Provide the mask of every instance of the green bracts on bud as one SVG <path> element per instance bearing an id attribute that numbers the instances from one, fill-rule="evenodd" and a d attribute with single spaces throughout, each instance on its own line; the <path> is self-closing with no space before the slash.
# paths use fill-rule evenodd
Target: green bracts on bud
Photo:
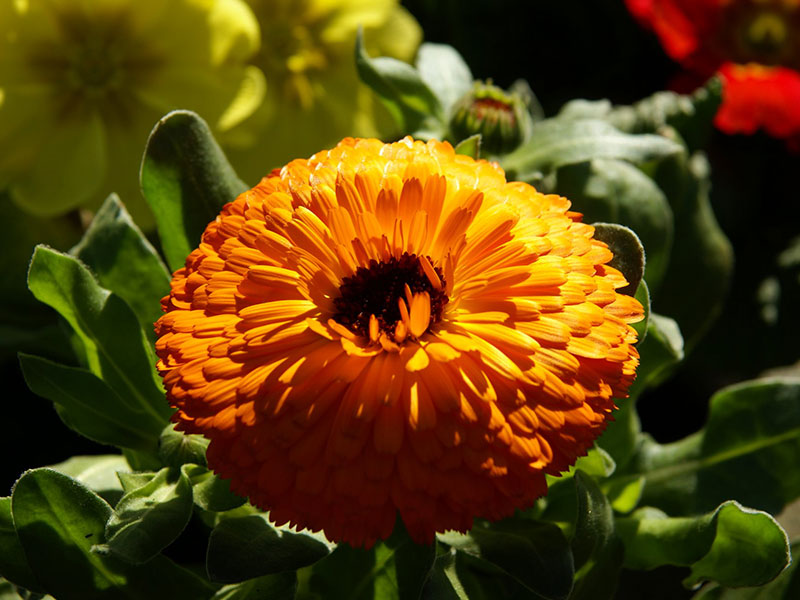
<path id="1" fill-rule="evenodd" d="M 528 137 L 533 120 L 529 108 L 530 102 L 525 91 L 526 85 L 516 84 L 508 93 L 489 82 L 475 81 L 472 90 L 454 104 L 449 126 L 455 143 L 477 134 L 482 136 L 482 147 L 488 154 L 504 154 L 513 150 L 522 144 Z M 533 97 L 528 88 L 529 95 Z"/>

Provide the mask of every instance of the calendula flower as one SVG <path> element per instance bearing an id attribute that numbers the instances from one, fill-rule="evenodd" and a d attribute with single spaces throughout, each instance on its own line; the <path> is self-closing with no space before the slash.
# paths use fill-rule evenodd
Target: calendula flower
<path id="1" fill-rule="evenodd" d="M 0 189 L 9 188 L 13 199 L 23 208 L 37 215 L 52 216 L 82 205 L 98 202 L 112 191 L 118 192 L 137 218 L 149 219 L 138 186 L 138 170 L 147 135 L 160 117 L 173 108 L 194 109 L 215 125 L 233 126 L 256 108 L 250 88 L 243 89 L 247 70 L 246 60 L 259 48 L 259 28 L 251 12 L 241 0 L 95 0 L 86 3 L 69 0 L 5 0 L 0 3 Z"/>
<path id="2" fill-rule="evenodd" d="M 751 134 L 760 128 L 777 137 L 800 141 L 800 7 L 800 0 L 626 0 L 629 9 L 641 22 L 655 31 L 668 54 L 697 78 L 706 78 L 717 72 L 725 83 L 723 103 L 716 116 L 715 125 L 724 132 Z"/>
<path id="3" fill-rule="evenodd" d="M 330 147 L 345 136 L 382 136 L 394 127 L 391 118 L 372 91 L 360 82 L 355 66 L 354 49 L 358 27 L 363 29 L 368 51 L 373 55 L 388 56 L 405 61 L 412 61 L 422 37 L 420 26 L 397 0 L 247 0 L 258 20 L 262 31 L 262 47 L 252 63 L 264 72 L 267 81 L 265 101 L 252 118 L 222 137 L 235 168 L 246 181 L 258 181 L 264 174 L 265 165 L 270 168 L 284 164 L 290 158 L 309 155 L 322 147 Z"/>
<path id="4" fill-rule="evenodd" d="M 625 397 L 638 361 L 635 330 L 627 324 L 643 316 L 638 301 L 615 291 L 627 282 L 609 263 L 613 255 L 562 197 L 541 194 L 525 183 L 508 183 L 498 165 L 455 154 L 450 144 L 406 139 L 389 145 L 374 139 L 345 139 L 335 148 L 286 165 L 226 206 L 172 280 L 172 291 L 163 301 L 164 314 L 156 324 L 158 364 L 180 430 L 210 437 L 207 461 L 239 493 L 268 511 L 274 521 L 323 531 L 329 539 L 367 546 L 391 534 L 398 512 L 413 540 L 429 544 L 436 531 L 469 529 L 474 518 L 500 519 L 530 505 L 547 490 L 545 474 L 558 475 L 586 451 L 604 428 L 615 406 L 612 397 Z"/>

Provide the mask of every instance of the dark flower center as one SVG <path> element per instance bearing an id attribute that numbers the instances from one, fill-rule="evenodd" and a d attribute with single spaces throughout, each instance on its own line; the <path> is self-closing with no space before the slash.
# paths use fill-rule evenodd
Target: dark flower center
<path id="1" fill-rule="evenodd" d="M 449 300 L 444 291 L 446 286 L 441 270 L 437 267 L 432 267 L 442 284 L 437 287 L 430 280 L 416 254 L 404 253 L 400 258 L 392 257 L 387 261 L 370 260 L 369 267 L 359 267 L 353 276 L 344 278 L 339 288 L 341 296 L 334 300 L 335 311 L 334 320 L 361 336 L 369 337 L 369 325 L 371 315 L 375 315 L 380 329 L 392 339 L 397 323 L 401 318 L 398 300 L 406 297 L 405 285 L 408 285 L 412 294 L 428 292 L 431 304 L 429 327 L 441 319 L 444 306 Z M 426 256 L 428 263 L 432 265 L 430 258 Z"/>

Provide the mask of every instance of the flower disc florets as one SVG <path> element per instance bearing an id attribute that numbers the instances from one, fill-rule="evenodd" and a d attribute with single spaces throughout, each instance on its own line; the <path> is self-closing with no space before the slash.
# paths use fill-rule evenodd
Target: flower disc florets
<path id="1" fill-rule="evenodd" d="M 628 324 L 643 315 L 638 301 L 615 292 L 627 282 L 609 263 L 613 255 L 562 197 L 541 194 L 523 183 L 508 183 L 497 165 L 455 154 L 450 144 L 406 139 L 396 143 L 346 139 L 335 148 L 286 165 L 226 206 L 172 280 L 172 292 L 162 301 L 166 312 L 156 324 L 159 365 L 179 430 L 208 436 L 207 462 L 241 494 L 269 512 L 272 520 L 323 531 L 329 539 L 367 546 L 390 535 L 398 514 L 415 541 L 430 543 L 436 531 L 469 529 L 475 517 L 498 519 L 529 506 L 547 490 L 545 474 L 558 475 L 587 450 L 606 425 L 617 397 L 625 397 L 638 361 L 635 332 Z"/>

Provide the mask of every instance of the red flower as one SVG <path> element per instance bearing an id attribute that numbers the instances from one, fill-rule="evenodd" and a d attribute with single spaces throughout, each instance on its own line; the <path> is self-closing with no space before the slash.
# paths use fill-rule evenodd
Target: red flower
<path id="1" fill-rule="evenodd" d="M 752 133 L 761 127 L 775 137 L 800 139 L 800 21 L 800 0 L 626 0 L 627 7 L 641 23 L 655 31 L 667 53 L 695 76 L 707 77 L 718 71 L 725 83 L 724 102 L 715 119 L 716 126 L 727 133 Z"/>

